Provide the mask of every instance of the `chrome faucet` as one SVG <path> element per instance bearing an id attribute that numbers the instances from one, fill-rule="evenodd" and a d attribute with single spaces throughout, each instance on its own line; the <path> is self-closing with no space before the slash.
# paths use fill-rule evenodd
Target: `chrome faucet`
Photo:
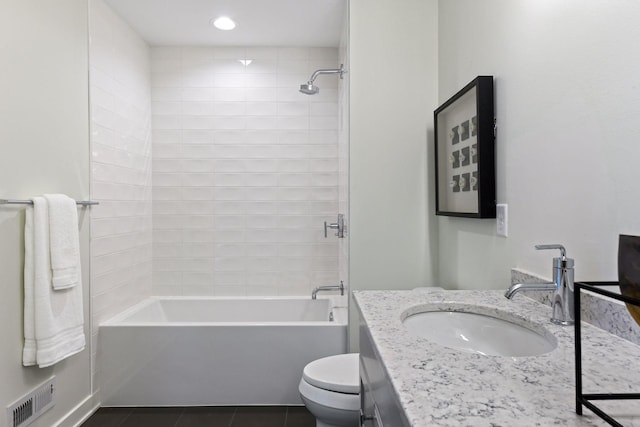
<path id="1" fill-rule="evenodd" d="M 511 299 L 520 291 L 553 291 L 552 304 L 553 313 L 551 320 L 552 323 L 562 325 L 570 325 L 574 324 L 574 260 L 566 257 L 566 250 L 561 244 L 550 244 L 548 245 L 535 245 L 536 250 L 553 249 L 559 249 L 561 253 L 561 257 L 557 258 L 553 258 L 553 282 L 533 283 L 519 283 L 511 285 L 505 294 L 506 298 Z"/>
<path id="2" fill-rule="evenodd" d="M 339 290 L 341 295 L 344 295 L 344 285 L 342 280 L 339 285 L 321 286 L 314 288 L 312 292 L 312 299 L 315 300 L 319 291 Z"/>

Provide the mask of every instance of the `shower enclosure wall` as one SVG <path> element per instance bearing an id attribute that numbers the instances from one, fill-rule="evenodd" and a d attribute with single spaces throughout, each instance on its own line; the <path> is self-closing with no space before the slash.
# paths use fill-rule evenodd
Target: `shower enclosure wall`
<path id="1" fill-rule="evenodd" d="M 149 296 L 310 296 L 313 287 L 347 281 L 346 240 L 323 236 L 323 221 L 334 222 L 339 211 L 346 214 L 348 165 L 348 79 L 322 77 L 320 93 L 310 97 L 298 92 L 299 86 L 314 70 L 349 66 L 344 47 L 280 47 L 246 46 L 176 47 L 150 46 L 102 0 L 90 0 L 90 65 L 92 198 L 101 202 L 91 215 L 91 288 L 94 373 L 100 368 L 97 338 L 99 324 Z"/>
<path id="2" fill-rule="evenodd" d="M 325 79 L 321 94 L 311 97 L 298 93 L 299 77 L 316 68 L 334 67 L 338 60 L 338 48 L 299 48 L 229 47 L 195 48 L 153 47 L 151 51 L 153 154 L 153 293 L 163 295 L 308 295 L 313 286 L 338 283 L 338 240 L 334 237 L 325 239 L 322 233 L 323 220 L 334 219 L 338 210 L 338 79 Z"/>

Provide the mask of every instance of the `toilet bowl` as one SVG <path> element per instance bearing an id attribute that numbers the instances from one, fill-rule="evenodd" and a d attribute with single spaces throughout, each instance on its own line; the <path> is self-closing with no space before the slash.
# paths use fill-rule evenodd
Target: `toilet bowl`
<path id="1" fill-rule="evenodd" d="M 360 402 L 359 353 L 351 353 L 331 356 L 316 360 L 306 365 L 299 385 L 300 395 L 306 407 L 316 418 L 316 427 L 354 427 L 359 425 Z"/>

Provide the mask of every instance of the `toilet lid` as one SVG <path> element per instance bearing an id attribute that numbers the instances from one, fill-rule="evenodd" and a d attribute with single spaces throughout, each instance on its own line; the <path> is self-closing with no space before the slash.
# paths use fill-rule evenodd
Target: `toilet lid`
<path id="1" fill-rule="evenodd" d="M 303 378 L 310 384 L 316 387 L 331 391 L 353 394 L 358 394 L 360 388 L 359 381 L 359 354 L 356 353 L 331 356 L 316 360 L 306 365 L 303 371 Z"/>

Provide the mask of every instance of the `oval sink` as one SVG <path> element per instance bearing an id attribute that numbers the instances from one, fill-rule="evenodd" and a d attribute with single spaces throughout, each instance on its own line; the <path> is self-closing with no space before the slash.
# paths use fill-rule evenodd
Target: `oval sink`
<path id="1" fill-rule="evenodd" d="M 552 351 L 557 346 L 557 341 L 550 333 L 538 332 L 510 321 L 483 314 L 472 312 L 445 310 L 427 311 L 411 315 L 404 319 L 403 323 L 410 333 L 430 340 L 441 345 L 451 348 L 485 355 L 506 356 L 514 357 L 539 355 Z"/>

